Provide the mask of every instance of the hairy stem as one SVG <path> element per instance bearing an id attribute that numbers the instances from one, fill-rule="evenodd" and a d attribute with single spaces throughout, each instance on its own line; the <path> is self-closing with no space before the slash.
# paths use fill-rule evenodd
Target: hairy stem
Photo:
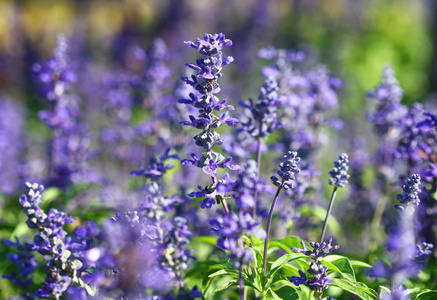
<path id="1" fill-rule="evenodd" d="M 334 202 L 336 195 L 336 193 L 338 188 L 339 187 L 335 186 L 332 193 L 329 205 L 325 219 L 323 224 L 322 235 L 321 233 L 320 243 L 322 243 L 324 239 L 327 227 L 329 215 L 330 215 Z"/>
<path id="2" fill-rule="evenodd" d="M 264 246 L 263 264 L 264 270 L 264 274 L 266 277 L 267 273 L 267 254 L 269 238 L 269 234 L 271 226 L 275 204 L 276 204 L 278 197 L 283 185 L 283 180 L 281 184 L 278 188 L 273 200 L 270 210 L 266 228 L 266 236 Z"/>

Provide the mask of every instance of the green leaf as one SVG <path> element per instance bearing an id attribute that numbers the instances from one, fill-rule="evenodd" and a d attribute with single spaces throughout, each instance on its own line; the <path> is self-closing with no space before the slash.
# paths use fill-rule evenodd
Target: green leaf
<path id="1" fill-rule="evenodd" d="M 377 293 L 372 290 L 366 287 L 367 288 L 366 290 L 363 286 L 359 286 L 349 281 L 344 279 L 334 278 L 333 281 L 332 286 L 335 286 L 343 290 L 351 293 L 365 300 L 377 299 Z"/>
<path id="2" fill-rule="evenodd" d="M 321 260 L 327 265 L 331 271 L 339 272 L 343 277 L 350 281 L 355 283 L 356 281 L 355 274 L 351 264 L 348 258 L 343 256 L 337 255 L 330 255 Z"/>
<path id="3" fill-rule="evenodd" d="M 213 293 L 214 293 L 227 289 L 232 286 L 236 286 L 238 285 L 238 281 L 236 280 L 230 280 L 230 281 L 225 284 L 225 285 L 214 290 Z"/>
<path id="4" fill-rule="evenodd" d="M 219 237 L 213 236 L 199 236 L 191 239 L 190 242 L 199 242 L 209 244 L 215 246 L 217 246 L 216 245 L 218 238 Z"/>
<path id="5" fill-rule="evenodd" d="M 271 266 L 270 272 L 270 276 L 272 276 L 280 269 L 285 265 L 291 261 L 296 260 L 296 259 L 306 257 L 303 253 L 289 253 L 291 254 L 286 254 L 282 256 L 274 262 L 273 263 Z"/>
<path id="6" fill-rule="evenodd" d="M 247 236 L 243 235 L 242 238 L 245 243 L 249 245 L 249 247 L 252 247 L 253 246 L 252 242 Z"/>
<path id="7" fill-rule="evenodd" d="M 291 265 L 284 265 L 283 267 L 283 271 L 284 275 L 288 277 L 295 276 L 300 276 L 298 270 L 300 270 L 296 267 Z"/>
<path id="8" fill-rule="evenodd" d="M 355 260 L 349 259 L 350 263 L 351 263 L 352 267 L 359 267 L 370 268 L 373 266 L 371 265 L 366 263 L 358 260 Z"/>
<path id="9" fill-rule="evenodd" d="M 11 232 L 10 238 L 11 240 L 15 240 L 15 237 L 19 237 L 19 238 L 25 235 L 31 231 L 25 222 L 22 222 L 17 225 L 12 233 Z"/>
<path id="10" fill-rule="evenodd" d="M 277 290 L 274 291 L 275 295 L 281 299 L 296 300 L 300 299 L 299 295 L 296 289 L 296 287 L 290 286 L 287 285 L 282 287 Z"/>
<path id="11" fill-rule="evenodd" d="M 253 252 L 253 253 L 255 260 L 256 267 L 261 268 L 263 265 L 263 254 L 261 254 L 260 250 L 256 248 L 250 248 Z"/>
<path id="12" fill-rule="evenodd" d="M 437 299 L 437 290 L 426 290 L 421 292 L 416 295 L 415 299 L 422 300 L 428 300 Z"/>
<path id="13" fill-rule="evenodd" d="M 290 249 L 294 247 L 301 248 L 302 246 L 300 242 L 302 240 L 298 237 L 290 236 L 279 240 L 269 242 L 268 248 L 269 247 L 270 248 L 275 246 L 280 248 L 290 253 L 295 253 Z"/>
<path id="14" fill-rule="evenodd" d="M 271 299 L 276 300 L 281 300 L 284 298 L 282 298 L 273 291 L 274 290 L 269 289 L 269 293 L 271 294 Z M 268 300 L 270 297 L 267 297 Z"/>
<path id="15" fill-rule="evenodd" d="M 208 276 L 210 278 L 217 277 L 215 276 L 227 275 L 229 274 L 227 270 L 223 269 L 218 271 L 217 271 L 213 273 Z"/>
<path id="16" fill-rule="evenodd" d="M 58 188 L 54 187 L 50 187 L 46 189 L 45 189 L 43 194 L 42 195 L 42 200 L 44 208 L 48 206 L 46 205 L 51 202 L 57 198 L 62 194 L 62 191 Z"/>
<path id="17" fill-rule="evenodd" d="M 391 290 L 388 288 L 384 286 L 382 286 L 380 285 L 379 287 L 381 291 L 388 293 L 391 293 Z"/>

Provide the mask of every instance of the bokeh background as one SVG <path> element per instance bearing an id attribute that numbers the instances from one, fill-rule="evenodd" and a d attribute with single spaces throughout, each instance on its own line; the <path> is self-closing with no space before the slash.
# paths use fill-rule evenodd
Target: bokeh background
<path id="1" fill-rule="evenodd" d="M 115 63 L 128 66 L 129 61 L 122 60 L 132 45 L 147 47 L 155 37 L 162 37 L 179 59 L 189 51 L 182 42 L 200 36 L 205 32 L 224 32 L 234 43 L 235 67 L 240 75 L 248 77 L 247 83 L 253 82 L 259 73 L 256 58 L 258 48 L 270 45 L 281 48 L 293 48 L 307 51 L 313 59 L 329 66 L 330 70 L 345 81 L 344 104 L 362 105 L 363 93 L 373 88 L 379 80 L 383 64 L 388 63 L 392 64 L 405 91 L 405 102 L 413 102 L 437 92 L 436 57 L 436 1 L 380 0 L 346 0 L 270 1 L 252 0 L 230 1 L 164 1 L 137 0 L 115 1 L 52 1 L 48 0 L 20 1 L 3 0 L 0 4 L 0 72 L 1 91 L 23 101 L 31 90 L 29 71 L 33 63 L 47 58 L 51 55 L 56 42 L 56 36 L 61 33 L 73 40 L 71 47 L 77 54 L 102 63 Z M 181 60 L 175 67 L 183 65 Z"/>
<path id="2" fill-rule="evenodd" d="M 16 105 L 15 114 L 0 112 L 0 127 L 9 128 L 4 136 L 0 135 L 0 148 L 25 152 L 26 164 L 18 166 L 27 170 L 15 172 L 15 165 L 2 164 L 0 169 L 1 205 L 9 210 L 0 212 L 0 238 L 9 238 L 14 235 L 26 235 L 25 231 L 16 230 L 16 224 L 24 224 L 26 218 L 17 216 L 20 209 L 12 200 L 25 191 L 21 180 L 42 178 L 47 171 L 44 166 L 47 155 L 45 142 L 51 135 L 50 130 L 38 118 L 38 113 L 48 105 L 41 97 L 33 69 L 36 63 L 44 62 L 52 56 L 59 34 L 65 35 L 69 42 L 70 61 L 78 76 L 71 90 L 79 97 L 84 121 L 89 124 L 88 131 L 98 136 L 113 117 L 104 108 L 106 84 L 114 74 L 135 74 L 142 76 L 148 62 L 146 49 L 150 49 L 157 38 L 161 38 L 167 46 L 166 65 L 171 71 L 167 81 L 165 96 L 175 92 L 186 70 L 185 63 L 194 61 L 197 55 L 183 43 L 205 34 L 222 32 L 233 41 L 233 46 L 226 49 L 226 54 L 235 58 L 221 81 L 222 95 L 235 105 L 242 99 L 256 98 L 263 79 L 260 69 L 267 63 L 257 57 L 258 50 L 267 46 L 304 51 L 308 65 L 323 64 L 344 83 L 339 93 L 339 116 L 346 124 L 340 135 L 368 137 L 373 128 L 366 119 L 369 103 L 366 94 L 378 85 L 385 64 L 391 64 L 404 91 L 403 104 L 424 103 L 427 108 L 436 107 L 437 83 L 437 2 L 432 0 L 271 0 L 124 0 L 24 0 L 20 1 L 0 0 L 0 101 Z M 114 164 L 103 169 L 113 182 L 128 186 L 134 185 L 128 177 L 130 171 L 147 161 L 154 150 L 162 153 L 163 149 L 152 149 L 157 137 L 151 135 L 142 142 L 149 146 L 147 154 L 140 152 L 138 158 L 122 165 Z M 103 219 L 109 215 L 106 211 L 89 209 L 86 214 L 79 209 L 88 206 L 88 195 L 69 191 L 75 198 L 74 204 L 61 201 L 56 203 L 80 215 L 84 219 Z M 152 117 L 147 109 L 154 106 L 143 98 L 132 111 L 131 124 L 138 125 L 142 120 Z M 109 207 L 126 196 L 107 188 L 105 202 Z M 361 244 L 345 244 L 343 249 L 359 256 Z M 186 188 L 191 191 L 197 178 L 191 173 Z M 331 158 L 322 164 L 324 171 L 333 167 Z M 0 288 L 12 294 L 11 288 L 0 280 Z M 183 134 L 182 128 L 172 127 L 173 135 Z M 341 146 L 332 144 L 326 151 L 338 150 Z M 27 144 L 15 145 L 19 139 L 25 139 Z M 147 98 L 157 99 L 149 89 Z M 2 257 L 7 251 L 3 246 L 0 250 Z M 275 168 L 272 163 L 265 174 Z M 343 243 L 348 237 L 338 237 Z M 341 139 L 333 138 L 334 142 L 341 143 Z M 178 151 L 185 156 L 189 151 Z M 106 158 L 104 150 L 99 156 Z M 17 134 L 10 128 L 17 128 Z M 174 123 L 181 121 L 175 117 Z"/>

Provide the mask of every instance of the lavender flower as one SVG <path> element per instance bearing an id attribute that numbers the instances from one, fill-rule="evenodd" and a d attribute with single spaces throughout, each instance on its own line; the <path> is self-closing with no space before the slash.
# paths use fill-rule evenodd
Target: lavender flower
<path id="1" fill-rule="evenodd" d="M 247 161 L 242 169 L 243 171 L 238 175 L 238 179 L 234 181 L 230 180 L 229 176 L 226 176 L 227 181 L 223 181 L 217 186 L 217 191 L 224 194 L 230 192 L 232 197 L 235 201 L 238 211 L 235 213 L 225 214 L 210 221 L 210 223 L 213 227 L 209 230 L 215 232 L 220 238 L 216 244 L 223 249 L 230 251 L 230 257 L 237 268 L 243 265 L 247 265 L 253 258 L 252 253 L 249 249 L 245 249 L 238 245 L 238 241 L 243 234 L 249 235 L 253 234 L 261 238 L 265 237 L 265 232 L 257 227 L 261 223 L 254 220 L 251 215 L 251 210 L 254 205 L 253 196 L 253 191 L 256 189 L 263 190 L 266 186 L 257 181 L 256 172 L 256 165 L 254 161 Z"/>
<path id="2" fill-rule="evenodd" d="M 331 238 L 328 243 L 324 242 L 320 243 L 316 242 L 311 242 L 310 245 L 313 249 L 312 250 L 308 249 L 304 241 L 301 241 L 302 249 L 294 247 L 290 250 L 302 253 L 312 259 L 312 261 L 307 272 L 311 275 L 313 275 L 312 278 L 308 278 L 306 274 L 303 271 L 299 270 L 300 277 L 294 276 L 291 277 L 290 280 L 293 284 L 298 285 L 302 284 L 308 286 L 312 290 L 314 290 L 318 293 L 319 299 L 322 299 L 323 291 L 328 288 L 328 284 L 333 282 L 327 275 L 328 266 L 324 266 L 319 259 L 329 254 L 333 251 L 339 249 L 339 245 L 331 246 L 332 240 Z"/>
<path id="3" fill-rule="evenodd" d="M 240 210 L 238 213 L 225 213 L 220 217 L 215 218 L 210 221 L 211 226 L 214 226 L 209 230 L 215 233 L 220 237 L 217 243 L 219 247 L 230 252 L 229 256 L 231 259 L 235 267 L 238 268 L 244 265 L 248 265 L 253 259 L 252 251 L 248 248 L 244 249 L 238 245 L 238 239 L 244 234 L 249 235 L 253 234 L 260 238 L 265 238 L 265 233 L 263 230 L 258 228 L 259 223 L 253 220 L 250 213 L 246 213 Z"/>
<path id="4" fill-rule="evenodd" d="M 7 258 L 14 264 L 18 267 L 18 274 L 14 271 L 9 275 L 3 275 L 2 278 L 8 279 L 25 291 L 25 296 L 30 299 L 32 295 L 29 290 L 33 283 L 32 275 L 35 271 L 35 268 L 38 267 L 38 263 L 36 262 L 32 248 L 32 245 L 25 243 L 22 245 L 17 237 L 16 237 L 14 242 L 7 240 L 4 241 L 7 246 L 13 247 L 18 251 L 15 253 L 11 253 L 7 254 Z"/>
<path id="5" fill-rule="evenodd" d="M 47 99 L 50 103 L 50 109 L 38 112 L 38 118 L 45 122 L 47 126 L 53 130 L 49 151 L 50 157 L 48 172 L 49 184 L 57 186 L 66 189 L 70 182 L 95 182 L 96 178 L 95 174 L 90 174 L 86 168 L 85 161 L 90 158 L 91 154 L 89 150 L 91 139 L 90 135 L 86 134 L 86 127 L 79 122 L 80 118 L 80 107 L 78 98 L 67 94 L 69 84 L 75 76 L 69 62 L 68 49 L 68 45 L 67 41 L 63 36 L 59 36 L 53 58 L 42 65 L 37 65 L 36 69 L 40 74 L 39 79 L 43 87 L 49 86 L 49 90 L 47 93 Z"/>
<path id="6" fill-rule="evenodd" d="M 278 124 L 276 108 L 284 103 L 285 97 L 279 95 L 278 93 L 279 89 L 278 84 L 274 78 L 275 77 L 266 77 L 258 97 L 258 101 L 255 105 L 252 99 L 249 99 L 249 103 L 240 100 L 240 105 L 249 110 L 250 114 L 246 122 L 241 122 L 242 127 L 238 130 L 248 132 L 253 138 L 265 138 L 271 133 L 284 126 L 284 124 L 280 123 Z"/>
<path id="7" fill-rule="evenodd" d="M 51 296 L 58 298 L 64 293 L 73 282 L 77 283 L 82 288 L 87 285 L 80 279 L 83 265 L 79 258 L 80 254 L 71 242 L 71 239 L 66 238 L 67 233 L 63 228 L 65 225 L 73 222 L 74 218 L 70 217 L 65 212 L 60 212 L 55 209 L 50 209 L 47 215 L 40 207 L 42 194 L 45 188 L 37 184 L 26 183 L 29 188 L 28 195 L 22 195 L 19 201 L 23 208 L 28 218 L 26 222 L 29 228 L 38 230 L 38 232 L 34 237 L 33 244 L 26 244 L 27 249 L 22 254 L 31 259 L 22 271 L 23 275 L 32 273 L 32 269 L 36 264 L 28 250 L 38 251 L 47 260 L 46 265 L 47 276 L 42 287 L 36 291 L 35 296 L 42 298 L 48 298 Z M 20 264 L 20 257 L 12 255 L 11 258 Z M 26 279 L 28 283 L 19 281 L 21 285 L 31 283 L 30 279 Z M 18 241 L 14 246 L 19 248 Z M 9 277 L 13 280 L 13 276 Z"/>
<path id="8" fill-rule="evenodd" d="M 388 65 L 384 67 L 382 82 L 373 93 L 369 93 L 368 96 L 379 100 L 375 113 L 368 114 L 368 120 L 374 124 L 376 132 L 381 136 L 392 137 L 397 135 L 400 122 L 407 112 L 405 107 L 400 103 L 403 95 L 403 91 L 399 85 L 394 72 L 391 66 Z"/>
<path id="9" fill-rule="evenodd" d="M 298 169 L 297 164 L 301 159 L 297 156 L 297 152 L 293 151 L 289 151 L 285 156 L 284 154 L 283 162 L 280 163 L 279 166 L 282 169 L 277 172 L 281 179 L 279 179 L 275 176 L 271 176 L 271 180 L 274 185 L 282 188 L 286 190 L 293 188 L 295 178 L 295 174 L 300 172 L 299 167 Z"/>
<path id="10" fill-rule="evenodd" d="M 428 118 L 420 122 L 415 126 L 417 127 L 425 130 L 429 130 L 437 127 L 437 115 L 435 115 L 429 112 L 425 111 L 424 114 L 424 115 L 428 117 Z"/>
<path id="11" fill-rule="evenodd" d="M 349 161 L 348 156 L 346 153 L 342 153 L 337 161 L 334 162 L 335 165 L 333 169 L 328 173 L 332 176 L 329 180 L 329 184 L 338 187 L 344 188 L 348 182 L 349 174 L 346 173 L 349 169 L 348 165 Z"/>
<path id="12" fill-rule="evenodd" d="M 403 194 L 398 194 L 398 200 L 406 206 L 394 206 L 402 212 L 396 225 L 392 227 L 389 237 L 386 244 L 390 266 L 380 261 L 375 264 L 374 268 L 370 270 L 369 275 L 373 277 L 382 277 L 389 278 L 391 282 L 391 295 L 392 299 L 401 299 L 401 295 L 404 290 L 403 284 L 410 276 L 415 276 L 420 268 L 424 266 L 425 258 L 430 254 L 429 250 L 432 249 L 432 245 L 425 243 L 415 246 L 414 219 L 415 206 L 419 205 L 418 195 L 420 192 L 419 186 L 420 182 L 420 175 L 415 174 L 402 186 Z"/>
<path id="13" fill-rule="evenodd" d="M 433 245 L 429 243 L 424 242 L 420 245 L 421 244 L 416 244 L 416 250 L 415 261 L 417 264 L 420 269 L 426 265 L 426 261 L 429 255 L 430 255 L 434 252 L 431 250 L 435 247 Z"/>
<path id="14" fill-rule="evenodd" d="M 405 206 L 418 206 L 420 202 L 419 195 L 421 191 L 419 187 L 421 178 L 419 174 L 414 174 L 411 176 L 412 177 L 407 179 L 407 183 L 403 185 L 402 186 L 403 193 L 397 195 L 397 200 L 403 205 L 395 205 L 395 208 L 403 211 L 405 208 Z"/>
<path id="15" fill-rule="evenodd" d="M 220 165 L 225 159 L 222 155 L 213 151 L 212 148 L 216 145 L 223 144 L 219 134 L 213 130 L 224 124 L 231 126 L 235 125 L 238 120 L 229 117 L 227 112 L 219 117 L 213 114 L 213 111 L 220 111 L 226 109 L 235 109 L 230 105 L 226 105 L 227 99 L 220 100 L 214 95 L 221 90 L 217 81 L 222 75 L 221 73 L 222 67 L 232 62 L 234 58 L 230 57 L 222 58 L 222 51 L 223 47 L 232 45 L 231 41 L 225 38 L 224 34 L 205 34 L 204 40 L 197 38 L 196 42 L 185 42 L 206 56 L 197 60 L 196 64 L 187 64 L 188 67 L 198 72 L 197 77 L 192 75 L 191 80 L 187 77 L 182 78 L 185 82 L 193 87 L 199 94 L 190 93 L 189 99 L 180 99 L 178 103 L 188 104 L 199 109 L 199 117 L 189 116 L 190 121 L 185 121 L 181 124 L 194 127 L 203 131 L 195 137 L 196 144 L 206 150 L 200 159 L 190 160 L 183 160 L 181 164 L 195 165 L 203 169 L 205 173 L 214 177 L 216 167 L 221 167 L 225 168 L 231 166 L 226 164 Z"/>
<path id="16" fill-rule="evenodd" d="M 171 149 L 169 147 L 162 156 L 158 158 L 153 155 L 150 159 L 150 168 L 146 171 L 143 166 L 139 166 L 139 171 L 132 171 L 129 175 L 139 176 L 143 176 L 149 178 L 153 181 L 157 181 L 162 180 L 164 173 L 168 170 L 173 168 L 173 165 L 165 165 L 165 161 L 169 159 L 179 159 L 178 155 L 175 154 L 171 155 L 169 153 Z"/>
<path id="17" fill-rule="evenodd" d="M 57 41 L 57 45 L 53 57 L 44 64 L 35 64 L 32 70 L 36 73 L 41 84 L 41 91 L 46 98 L 50 101 L 58 101 L 65 93 L 69 86 L 69 84 L 76 81 L 76 75 L 72 68 L 68 59 L 67 50 L 68 52 L 68 43 L 65 36 L 59 35 Z"/>
<path id="18" fill-rule="evenodd" d="M 156 227 L 148 224 L 147 218 L 140 217 L 136 211 L 116 212 L 116 217 L 108 220 L 104 223 L 98 237 L 99 243 L 87 251 L 85 255 L 86 262 L 95 268 L 89 279 L 93 285 L 97 287 L 100 296 L 118 298 L 141 295 L 145 292 L 145 288 L 151 288 L 158 291 L 166 289 L 171 276 L 164 270 L 160 266 L 157 260 L 159 254 L 154 250 L 151 240 L 156 234 Z"/>

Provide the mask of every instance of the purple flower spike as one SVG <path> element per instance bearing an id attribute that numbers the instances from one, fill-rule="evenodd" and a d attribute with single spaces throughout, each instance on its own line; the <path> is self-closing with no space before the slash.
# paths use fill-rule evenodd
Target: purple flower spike
<path id="1" fill-rule="evenodd" d="M 282 186 L 286 190 L 293 188 L 295 178 L 295 174 L 300 172 L 300 170 L 297 166 L 297 164 L 301 159 L 297 156 L 297 152 L 293 151 L 288 151 L 288 153 L 284 156 L 283 161 L 279 164 L 280 170 L 276 172 L 282 179 L 278 179 L 275 175 L 271 177 L 271 180 L 274 185 L 278 187 Z"/>
<path id="2" fill-rule="evenodd" d="M 338 187 L 344 188 L 348 182 L 349 174 L 346 173 L 349 169 L 348 165 L 349 161 L 348 154 L 344 153 L 340 155 L 338 160 L 334 162 L 335 165 L 333 169 L 328 173 L 332 176 L 329 180 L 329 184 Z"/>
<path id="3" fill-rule="evenodd" d="M 419 193 L 421 193 L 421 191 L 419 187 L 420 185 L 421 178 L 419 174 L 415 174 L 411 176 L 413 177 L 407 179 L 407 183 L 403 185 L 402 184 L 403 193 L 397 195 L 397 200 L 403 205 L 395 205 L 395 207 L 399 210 L 404 210 L 406 205 L 417 206 L 419 205 L 420 201 L 419 197 Z"/>

